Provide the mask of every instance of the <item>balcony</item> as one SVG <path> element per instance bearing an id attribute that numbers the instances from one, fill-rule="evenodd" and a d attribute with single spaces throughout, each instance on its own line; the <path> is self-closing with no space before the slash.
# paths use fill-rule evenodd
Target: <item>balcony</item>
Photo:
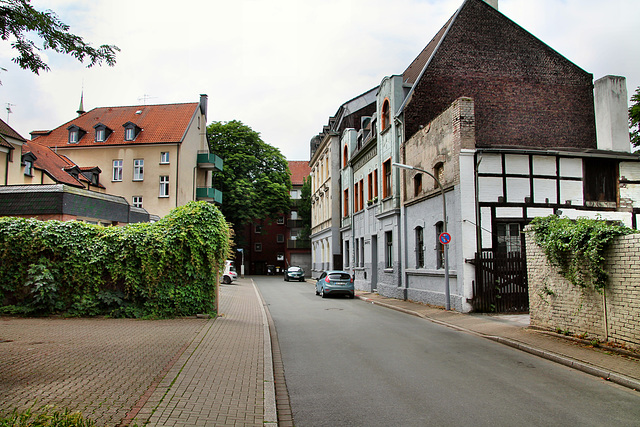
<path id="1" fill-rule="evenodd" d="M 294 240 L 290 239 L 288 240 L 287 241 L 287 249 L 310 249 L 310 239 L 298 239 Z"/>
<path id="2" fill-rule="evenodd" d="M 200 200 L 205 201 L 214 202 L 217 204 L 222 204 L 222 192 L 214 188 L 206 187 L 197 187 L 196 190 L 196 200 Z"/>
<path id="3" fill-rule="evenodd" d="M 223 160 L 218 156 L 214 154 L 207 152 L 197 152 L 197 164 L 199 168 L 204 169 L 210 169 L 218 171 L 223 171 Z"/>
<path id="4" fill-rule="evenodd" d="M 302 228 L 304 225 L 303 220 L 301 219 L 287 219 L 287 227 L 290 228 Z"/>

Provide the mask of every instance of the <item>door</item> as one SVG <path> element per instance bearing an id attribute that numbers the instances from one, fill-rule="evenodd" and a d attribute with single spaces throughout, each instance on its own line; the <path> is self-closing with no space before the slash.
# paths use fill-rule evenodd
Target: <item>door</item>
<path id="1" fill-rule="evenodd" d="M 373 292 L 377 291 L 378 267 L 378 252 L 377 235 L 373 235 L 371 238 L 371 291 Z"/>

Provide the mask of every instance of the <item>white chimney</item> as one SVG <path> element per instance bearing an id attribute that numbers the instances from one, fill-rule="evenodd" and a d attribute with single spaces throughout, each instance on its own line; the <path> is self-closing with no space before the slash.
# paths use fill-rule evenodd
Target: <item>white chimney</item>
<path id="1" fill-rule="evenodd" d="M 494 9 L 498 10 L 498 1 L 500 0 L 485 0 L 485 2 L 492 6 Z"/>
<path id="2" fill-rule="evenodd" d="M 619 76 L 606 76 L 595 81 L 594 88 L 594 101 L 596 124 L 597 149 L 625 152 L 631 152 L 628 123 L 628 97 L 626 85 L 626 78 Z"/>

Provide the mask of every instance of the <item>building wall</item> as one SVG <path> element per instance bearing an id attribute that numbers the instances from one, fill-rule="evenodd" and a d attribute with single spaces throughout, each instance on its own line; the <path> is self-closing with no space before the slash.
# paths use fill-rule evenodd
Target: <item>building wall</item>
<path id="1" fill-rule="evenodd" d="M 619 237 L 606 252 L 606 269 L 610 276 L 604 292 L 600 293 L 590 288 L 575 287 L 560 275 L 556 267 L 549 265 L 542 249 L 534 243 L 531 235 L 527 233 L 527 262 L 529 289 L 531 325 L 545 329 L 566 331 L 575 335 L 585 334 L 590 338 L 594 337 L 606 341 L 612 341 L 634 347 L 640 348 L 640 234 Z"/>
<path id="2" fill-rule="evenodd" d="M 466 96 L 474 99 L 476 114 L 476 139 L 478 147 L 520 146 L 545 148 L 554 147 L 596 148 L 596 138 L 592 75 L 582 70 L 494 9 L 480 1 L 466 1 L 432 60 L 424 75 L 416 85 L 411 99 L 404 111 L 407 139 L 445 110 L 457 97 Z"/>
<path id="3" fill-rule="evenodd" d="M 5 136 L 5 139 L 12 144 L 15 148 L 11 150 L 5 147 L 0 147 L 0 183 L 7 185 L 15 185 L 23 183 L 24 175 L 24 168 L 21 163 L 22 146 L 22 142 L 12 138 Z"/>

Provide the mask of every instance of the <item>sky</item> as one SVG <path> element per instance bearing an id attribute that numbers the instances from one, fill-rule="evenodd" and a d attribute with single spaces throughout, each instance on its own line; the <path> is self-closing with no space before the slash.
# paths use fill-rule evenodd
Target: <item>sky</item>
<path id="1" fill-rule="evenodd" d="M 115 68 L 105 65 L 89 68 L 71 57 L 48 50 L 41 54 L 52 70 L 37 75 L 21 69 L 10 60 L 17 55 L 8 42 L 0 40 L 0 89 L 0 117 L 28 140 L 30 131 L 54 129 L 75 117 L 83 93 L 85 111 L 98 107 L 198 102 L 201 94 L 209 95 L 208 122 L 238 120 L 260 133 L 264 141 L 278 148 L 288 160 L 309 160 L 309 140 L 320 132 L 343 103 L 378 85 L 385 76 L 402 73 L 465 0 L 185 0 L 174 2 L 152 0 L 31 0 L 37 10 L 53 10 L 71 31 L 95 47 L 104 43 L 120 47 Z M 640 0 L 499 0 L 499 11 L 597 79 L 606 75 L 626 76 L 629 98 L 640 84 L 640 45 L 636 43 Z"/>

